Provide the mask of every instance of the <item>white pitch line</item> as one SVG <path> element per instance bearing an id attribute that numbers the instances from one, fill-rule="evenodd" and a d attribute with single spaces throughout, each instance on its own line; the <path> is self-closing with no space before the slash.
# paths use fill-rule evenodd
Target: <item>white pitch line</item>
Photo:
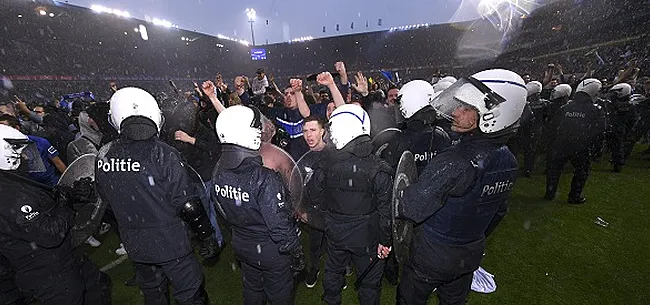
<path id="1" fill-rule="evenodd" d="M 116 260 L 106 265 L 99 269 L 103 272 L 105 272 L 113 268 L 122 263 L 128 259 L 128 255 L 124 255 L 122 256 Z"/>

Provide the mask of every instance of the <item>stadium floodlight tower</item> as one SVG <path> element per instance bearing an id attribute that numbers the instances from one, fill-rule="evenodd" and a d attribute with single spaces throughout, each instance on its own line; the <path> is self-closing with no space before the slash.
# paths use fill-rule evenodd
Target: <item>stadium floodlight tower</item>
<path id="1" fill-rule="evenodd" d="M 247 18 L 248 16 L 248 21 L 250 24 L 252 40 L 252 45 L 255 45 L 254 29 L 253 25 L 255 21 L 256 17 L 256 12 L 255 10 L 251 8 L 247 8 L 246 10 Z"/>

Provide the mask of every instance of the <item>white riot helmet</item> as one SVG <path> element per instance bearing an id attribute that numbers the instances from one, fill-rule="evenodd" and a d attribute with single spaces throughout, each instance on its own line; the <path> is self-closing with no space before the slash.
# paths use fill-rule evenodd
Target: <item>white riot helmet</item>
<path id="1" fill-rule="evenodd" d="M 593 78 L 588 78 L 590 79 L 586 79 L 579 83 L 577 87 L 576 92 L 584 92 L 588 94 L 589 96 L 593 98 L 597 96 L 602 87 L 602 83 L 597 79 Z"/>
<path id="2" fill-rule="evenodd" d="M 610 92 L 616 93 L 616 97 L 621 98 L 629 97 L 631 95 L 632 91 L 632 86 L 626 83 L 620 83 L 611 87 Z"/>
<path id="3" fill-rule="evenodd" d="M 523 80 L 517 73 L 502 69 L 493 69 L 477 73 L 468 78 L 462 78 L 435 98 L 432 104 L 440 116 L 453 122 L 453 112 L 462 107 L 471 107 L 477 110 L 479 118 L 478 129 L 485 134 L 495 134 L 508 129 L 518 123 L 526 103 L 527 90 Z"/>
<path id="4" fill-rule="evenodd" d="M 551 92 L 550 99 L 553 100 L 570 96 L 572 92 L 572 89 L 570 85 L 566 84 L 559 84 L 553 88 L 553 91 Z"/>
<path id="5" fill-rule="evenodd" d="M 542 92 L 543 85 L 538 81 L 532 81 L 526 84 L 527 93 L 527 96 L 532 96 L 530 95 L 538 94 Z"/>
<path id="6" fill-rule="evenodd" d="M 261 114 L 258 109 L 241 105 L 236 105 L 224 109 L 219 115 L 216 120 L 215 127 L 219 140 L 224 144 L 231 144 L 243 147 L 252 150 L 259 150 L 262 142 L 262 123 Z"/>
<path id="7" fill-rule="evenodd" d="M 110 109 L 109 111 L 110 121 L 114 128 L 119 132 L 121 131 L 122 124 L 125 119 L 135 116 L 141 116 L 151 119 L 155 124 L 159 132 L 163 124 L 164 119 L 157 102 L 153 96 L 143 89 L 131 87 L 127 87 L 119 90 L 114 93 L 110 100 Z"/>
<path id="8" fill-rule="evenodd" d="M 353 140 L 363 135 L 369 135 L 371 126 L 369 116 L 363 108 L 354 104 L 347 104 L 337 107 L 332 113 L 328 125 L 329 134 L 332 141 L 336 148 L 340 150 Z"/>
<path id="9" fill-rule="evenodd" d="M 45 167 L 35 144 L 28 137 L 12 127 L 6 125 L 0 124 L 0 170 L 17 170 L 22 164 L 26 171 L 31 172 L 45 172 Z"/>
<path id="10" fill-rule="evenodd" d="M 433 85 L 433 88 L 435 93 L 438 93 L 448 88 L 454 83 L 446 81 L 441 81 Z"/>
<path id="11" fill-rule="evenodd" d="M 399 92 L 398 101 L 401 114 L 407 119 L 411 117 L 417 112 L 423 108 L 430 105 L 434 95 L 434 89 L 428 82 L 421 80 L 415 80 L 410 82 L 409 82 L 402 87 Z"/>

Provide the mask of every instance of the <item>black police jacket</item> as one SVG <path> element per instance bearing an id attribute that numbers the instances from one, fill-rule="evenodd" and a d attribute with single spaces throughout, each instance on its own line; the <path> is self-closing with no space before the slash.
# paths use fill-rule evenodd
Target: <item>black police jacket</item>
<path id="1" fill-rule="evenodd" d="M 587 94 L 583 92 L 577 92 L 573 100 L 561 107 L 550 124 L 547 136 L 549 145 L 548 152 L 560 156 L 565 156 L 572 155 L 583 150 L 592 148 L 602 142 L 603 135 L 607 128 L 607 120 L 602 107 L 594 103 L 593 99 Z"/>
<path id="2" fill-rule="evenodd" d="M 122 134 L 118 139 L 104 146 L 99 152 L 95 169 L 97 188 L 102 199 L 108 202 L 114 213 L 120 229 L 121 240 L 129 254 L 129 258 L 135 262 L 148 263 L 157 263 L 169 261 L 186 255 L 192 252 L 189 228 L 178 216 L 184 203 L 198 197 L 197 189 L 191 180 L 188 171 L 177 150 L 159 140 L 156 136 L 140 141 L 131 140 Z"/>
<path id="3" fill-rule="evenodd" d="M 220 162 L 214 170 L 210 186 L 211 199 L 215 202 L 226 220 L 232 225 L 233 239 L 245 240 L 252 243 L 263 243 L 271 240 L 284 252 L 291 252 L 301 245 L 297 235 L 296 222 L 292 220 L 291 204 L 288 200 L 283 180 L 278 173 L 263 166 L 261 158 L 257 152 L 233 145 L 224 145 Z"/>
<path id="4" fill-rule="evenodd" d="M 0 211 L 0 255 L 7 258 L 16 272 L 18 278 L 35 284 L 45 281 L 53 275 L 60 273 L 60 270 L 73 255 L 73 249 L 69 233 L 70 228 L 74 225 L 74 214 L 72 210 L 66 207 L 60 207 L 57 203 L 57 197 L 50 187 L 40 184 L 13 172 L 0 171 L 0 191 L 3 195 Z"/>
<path id="5" fill-rule="evenodd" d="M 517 160 L 503 143 L 504 139 L 492 139 L 477 135 L 469 134 L 463 136 L 458 144 L 443 151 L 428 164 L 424 172 L 419 177 L 417 182 L 407 187 L 404 191 L 402 208 L 398 213 L 399 217 L 411 220 L 422 225 L 417 233 L 415 248 L 417 255 L 425 258 L 431 267 L 443 272 L 468 272 L 478 268 L 485 245 L 485 237 L 491 233 L 506 213 L 507 208 L 506 201 L 516 179 L 517 167 Z"/>
<path id="6" fill-rule="evenodd" d="M 418 174 L 423 172 L 425 167 L 430 161 L 434 157 L 445 148 L 451 145 L 451 141 L 449 135 L 440 127 L 431 124 L 435 117 L 435 112 L 430 106 L 419 111 L 412 117 L 404 122 L 400 128 L 402 133 L 397 134 L 396 138 L 392 139 L 392 143 L 382 152 L 381 156 L 392 168 L 396 168 L 401 156 L 403 152 L 408 150 L 413 154 L 417 168 Z"/>
<path id="7" fill-rule="evenodd" d="M 391 222 L 390 205 L 392 197 L 393 176 L 391 167 L 384 161 L 372 154 L 372 145 L 369 136 L 361 136 L 348 143 L 343 149 L 330 152 L 316 165 L 311 179 L 307 184 L 304 192 L 308 201 L 318 204 L 326 211 L 325 230 L 330 242 L 342 246 L 356 247 L 375 246 L 378 242 L 385 246 L 391 246 Z"/>

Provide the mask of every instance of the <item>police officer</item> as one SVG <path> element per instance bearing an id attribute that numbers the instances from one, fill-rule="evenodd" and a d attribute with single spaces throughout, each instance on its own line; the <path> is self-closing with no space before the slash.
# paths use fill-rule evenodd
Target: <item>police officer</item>
<path id="1" fill-rule="evenodd" d="M 222 111 L 216 121 L 216 132 L 222 144 L 222 155 L 213 173 L 211 184 L 211 197 L 226 220 L 230 223 L 232 230 L 232 246 L 237 258 L 241 263 L 243 286 L 244 305 L 266 304 L 267 300 L 272 304 L 293 304 L 293 271 L 299 271 L 305 268 L 305 259 L 290 210 L 291 205 L 282 179 L 277 172 L 264 167 L 259 153 L 262 129 L 261 115 L 258 109 L 238 105 L 229 107 Z"/>
<path id="2" fill-rule="evenodd" d="M 69 232 L 74 225 L 74 213 L 68 206 L 72 203 L 63 196 L 59 197 L 52 188 L 34 181 L 26 176 L 28 171 L 45 169 L 42 164 L 40 169 L 31 162 L 20 160 L 30 155 L 32 160 L 40 160 L 36 148 L 27 136 L 6 125 L 0 125 L 0 192 L 3 196 L 0 212 L 0 256 L 4 257 L 14 269 L 16 284 L 23 293 L 34 297 L 40 304 L 49 305 L 72 304 L 76 305 L 87 304 L 110 304 L 110 279 L 95 266 L 88 258 L 75 254 Z M 66 198 L 79 202 L 79 194 L 72 193 Z M 2 289 L 6 289 L 10 286 L 2 282 Z"/>
<path id="3" fill-rule="evenodd" d="M 337 107 L 332 113 L 329 124 L 329 133 L 336 150 L 327 155 L 317 164 L 304 192 L 308 201 L 320 204 L 325 210 L 325 229 L 328 246 L 324 280 L 324 301 L 329 304 L 341 304 L 341 291 L 345 284 L 344 274 L 351 259 L 359 274 L 366 271 L 374 260 L 385 258 L 391 251 L 391 237 L 390 204 L 392 193 L 392 171 L 388 164 L 372 153 L 372 146 L 370 136 L 370 123 L 368 115 L 359 105 L 347 104 Z M 359 304 L 379 304 L 383 264 L 380 260 L 367 274 L 361 282 L 358 294 Z"/>
<path id="4" fill-rule="evenodd" d="M 117 91 L 110 99 L 110 118 L 120 137 L 101 148 L 98 154 L 95 172 L 97 187 L 101 197 L 110 204 L 117 220 L 122 240 L 131 260 L 136 264 L 136 276 L 145 300 L 145 304 L 169 304 L 168 283 L 172 284 L 174 297 L 179 304 L 208 304 L 207 295 L 203 287 L 203 278 L 200 264 L 194 255 L 190 239 L 190 228 L 201 241 L 201 254 L 207 259 L 216 255 L 217 242 L 206 212 L 192 183 L 186 166 L 177 150 L 159 140 L 158 136 L 163 118 L 154 97 L 142 89 L 127 87 Z"/>
<path id="5" fill-rule="evenodd" d="M 581 195 L 588 177 L 592 160 L 602 148 L 602 142 L 607 125 L 607 121 L 603 109 L 594 102 L 602 86 L 599 80 L 591 78 L 582 81 L 578 86 L 573 100 L 561 107 L 552 122 L 548 135 L 548 145 L 546 160 L 546 193 L 544 197 L 547 200 L 553 200 L 556 195 L 558 183 L 565 164 L 569 161 L 575 168 L 568 199 L 568 203 L 575 204 L 585 203 L 586 199 Z"/>
<path id="6" fill-rule="evenodd" d="M 399 108 L 402 115 L 405 119 L 404 123 L 400 127 L 401 132 L 394 138 L 386 149 L 381 152 L 381 157 L 385 160 L 395 169 L 403 152 L 408 150 L 413 153 L 419 174 L 424 168 L 437 153 L 451 144 L 449 137 L 443 129 L 435 125 L 437 117 L 435 110 L 429 105 L 435 94 L 434 89 L 428 82 L 420 80 L 414 80 L 404 85 L 400 90 L 400 94 L 398 98 Z"/>
<path id="7" fill-rule="evenodd" d="M 568 84 L 560 84 L 553 88 L 550 94 L 550 100 L 548 104 L 547 117 L 546 116 L 545 128 L 549 127 L 548 123 L 549 123 L 562 106 L 566 104 L 569 100 L 572 93 L 572 87 Z"/>
<path id="8" fill-rule="evenodd" d="M 464 304 L 470 289 L 474 270 L 478 268 L 484 252 L 486 236 L 490 234 L 506 213 L 506 201 L 517 176 L 517 160 L 504 144 L 515 132 L 526 101 L 526 89 L 523 79 L 514 72 L 498 69 L 482 71 L 468 78 L 460 79 L 433 100 L 433 105 L 440 115 L 450 120 L 454 131 L 461 134 L 460 141 L 442 152 L 428 164 L 416 183 L 410 185 L 404 190 L 401 207 L 397 212 L 397 217 L 410 220 L 420 225 L 412 240 L 409 261 L 405 264 L 398 288 L 397 304 L 427 304 L 431 293 L 437 289 L 440 304 Z"/>
<path id="9" fill-rule="evenodd" d="M 524 164 L 523 173 L 524 177 L 530 177 L 534 168 L 538 143 L 541 138 L 542 130 L 545 121 L 547 101 L 540 98 L 543 86 L 539 81 L 532 81 L 526 84 L 527 92 L 527 104 L 530 109 L 532 116 L 526 125 L 522 125 L 522 139 L 524 158 Z"/>
<path id="10" fill-rule="evenodd" d="M 418 173 L 422 173 L 425 167 L 437 153 L 451 144 L 451 140 L 445 131 L 440 127 L 435 125 L 437 114 L 430 104 L 435 95 L 434 88 L 427 82 L 420 80 L 414 80 L 404 85 L 401 89 L 397 101 L 401 113 L 405 120 L 400 127 L 401 132 L 391 139 L 387 148 L 382 151 L 380 156 L 385 160 L 395 169 L 403 152 L 409 150 L 414 156 Z M 393 253 L 386 261 L 385 274 L 387 279 L 391 284 L 396 285 L 399 277 L 399 268 Z M 445 78 L 436 84 L 439 92 L 451 86 L 452 82 L 446 81 L 449 77 Z"/>
<path id="11" fill-rule="evenodd" d="M 611 158 L 610 162 L 613 166 L 613 171 L 617 173 L 621 172 L 623 166 L 626 160 L 624 142 L 631 137 L 631 132 L 637 119 L 637 116 L 634 110 L 634 106 L 630 103 L 630 99 L 632 88 L 628 83 L 621 83 L 614 86 L 609 90 L 612 114 L 610 114 L 611 130 L 608 139 L 608 143 L 611 153 Z"/>

